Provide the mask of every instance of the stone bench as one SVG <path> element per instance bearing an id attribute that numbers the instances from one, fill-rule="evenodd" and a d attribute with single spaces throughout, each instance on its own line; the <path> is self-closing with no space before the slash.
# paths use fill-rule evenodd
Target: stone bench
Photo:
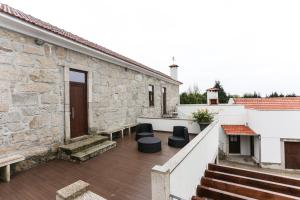
<path id="1" fill-rule="evenodd" d="M 125 129 L 128 129 L 129 130 L 129 134 L 133 133 L 132 132 L 131 130 L 133 126 L 134 127 L 135 127 L 138 125 L 135 123 L 131 124 L 127 124 L 123 126 L 123 133 Z"/>
<path id="2" fill-rule="evenodd" d="M 100 132 L 101 135 L 108 135 L 111 141 L 112 139 L 113 141 L 113 133 L 115 133 L 119 132 L 120 133 L 122 138 L 124 137 L 124 131 L 125 129 L 129 129 L 129 134 L 131 134 L 131 128 L 136 126 L 138 124 L 127 124 L 125 125 L 124 125 L 120 128 L 114 128 L 110 129 Z"/>
<path id="3" fill-rule="evenodd" d="M 25 160 L 25 157 L 23 155 L 15 154 L 17 155 L 13 155 L 0 157 L 0 177 L 3 181 L 8 182 L 10 181 L 10 165 L 21 161 Z"/>
<path id="4" fill-rule="evenodd" d="M 106 130 L 101 132 L 100 134 L 103 135 L 108 135 L 111 141 L 113 140 L 113 133 L 117 133 L 117 132 L 121 133 L 121 137 L 123 138 L 124 136 L 124 132 L 123 130 L 125 129 L 121 128 L 114 128 L 112 129 Z"/>

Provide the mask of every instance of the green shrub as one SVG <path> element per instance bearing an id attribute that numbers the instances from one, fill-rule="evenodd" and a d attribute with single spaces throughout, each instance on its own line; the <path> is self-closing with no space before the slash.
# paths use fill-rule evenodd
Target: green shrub
<path id="1" fill-rule="evenodd" d="M 198 124 L 203 123 L 211 123 L 213 121 L 214 115 L 213 113 L 208 112 L 208 110 L 206 109 L 202 109 L 204 110 L 199 110 L 196 112 L 192 113 L 193 117 L 193 118 Z"/>

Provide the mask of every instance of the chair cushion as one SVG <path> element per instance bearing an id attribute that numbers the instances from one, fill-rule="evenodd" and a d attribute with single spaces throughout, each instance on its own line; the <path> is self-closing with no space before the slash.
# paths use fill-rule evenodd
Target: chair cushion
<path id="1" fill-rule="evenodd" d="M 136 133 L 136 135 L 135 139 L 138 140 L 141 138 L 146 137 L 154 137 L 154 134 L 151 132 L 144 132 L 140 133 Z"/>
<path id="2" fill-rule="evenodd" d="M 180 148 L 184 147 L 187 143 L 185 139 L 181 137 L 171 136 L 168 138 L 168 145 L 173 147 Z"/>
<path id="3" fill-rule="evenodd" d="M 180 137 L 184 137 L 185 128 L 187 127 L 181 126 L 174 126 L 173 129 L 173 136 Z"/>
<path id="4" fill-rule="evenodd" d="M 153 132 L 153 129 L 152 124 L 148 123 L 140 123 L 142 124 L 138 124 L 136 127 L 136 133 L 149 132 Z"/>
<path id="5" fill-rule="evenodd" d="M 143 137 L 145 138 L 140 138 L 138 141 L 138 149 L 140 152 L 149 153 L 153 153 L 161 151 L 161 140 L 157 138 L 153 137 Z"/>

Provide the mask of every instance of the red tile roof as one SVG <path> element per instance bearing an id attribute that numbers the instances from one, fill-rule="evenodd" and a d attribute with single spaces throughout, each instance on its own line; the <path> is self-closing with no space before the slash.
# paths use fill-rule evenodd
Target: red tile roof
<path id="1" fill-rule="evenodd" d="M 251 129 L 247 126 L 243 125 L 222 125 L 223 131 L 224 129 L 225 134 L 230 135 L 256 135 L 256 133 Z"/>
<path id="2" fill-rule="evenodd" d="M 215 88 L 210 88 L 206 90 L 208 91 L 219 91 L 221 89 L 217 88 L 213 87 Z"/>
<path id="3" fill-rule="evenodd" d="M 246 108 L 260 110 L 300 110 L 300 97 L 281 97 L 277 98 L 235 98 L 233 99 L 235 104 L 237 104 L 244 105 Z"/>
<path id="4" fill-rule="evenodd" d="M 0 3 L 0 12 L 16 18 L 30 24 L 48 31 L 57 35 L 61 36 L 65 38 L 81 44 L 116 58 L 137 66 L 144 69 L 165 77 L 169 79 L 177 82 L 180 84 L 182 83 L 178 81 L 173 79 L 169 76 L 163 73 L 146 66 L 138 62 L 119 54 L 104 47 L 90 41 L 64 30 L 50 24 L 34 17 L 30 15 L 26 14 L 21 11 L 4 4 Z"/>

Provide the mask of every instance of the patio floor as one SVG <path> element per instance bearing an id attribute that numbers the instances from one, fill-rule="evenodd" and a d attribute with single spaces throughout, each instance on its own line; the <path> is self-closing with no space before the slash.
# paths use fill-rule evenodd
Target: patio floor
<path id="1" fill-rule="evenodd" d="M 38 166 L 29 170 L 16 174 L 12 179 L 10 183 L 0 183 L 0 200 L 51 200 L 55 199 L 56 191 L 80 179 L 91 184 L 90 190 L 109 200 L 151 200 L 151 178 L 150 173 L 153 166 L 157 164 L 163 164 L 180 149 L 171 148 L 167 144 L 167 139 L 170 134 L 166 133 L 156 133 L 156 137 L 159 137 L 162 141 L 162 151 L 158 153 L 150 154 L 141 153 L 137 151 L 137 145 L 134 139 L 134 133 L 130 136 L 125 136 L 124 139 L 117 139 L 117 148 L 109 151 L 81 164 L 78 164 L 60 160 L 55 160 Z"/>

